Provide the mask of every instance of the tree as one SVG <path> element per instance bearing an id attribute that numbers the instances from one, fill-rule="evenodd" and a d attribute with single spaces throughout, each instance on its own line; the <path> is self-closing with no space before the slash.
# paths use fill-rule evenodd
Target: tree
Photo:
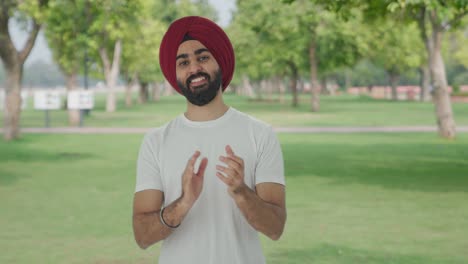
<path id="1" fill-rule="evenodd" d="M 456 129 L 447 83 L 444 61 L 442 55 L 442 41 L 445 32 L 459 27 L 463 18 L 468 14 L 468 1 L 462 0 L 449 0 L 445 1 L 435 0 L 413 0 L 409 1 L 393 0 L 384 1 L 374 0 L 330 1 L 320 0 L 309 0 L 312 1 L 318 1 L 339 13 L 346 15 L 347 11 L 350 7 L 358 7 L 362 9 L 368 18 L 372 18 L 383 16 L 389 16 L 395 18 L 403 18 L 409 21 L 414 21 L 418 23 L 421 38 L 425 45 L 428 56 L 428 61 L 431 77 L 433 100 L 435 107 L 439 136 L 450 139 L 455 138 L 456 133 Z"/>
<path id="2" fill-rule="evenodd" d="M 413 68 L 417 68 L 422 62 L 423 56 L 420 51 L 423 49 L 423 45 L 418 37 L 418 31 L 416 23 L 404 25 L 396 21 L 394 21 L 383 19 L 372 24 L 370 32 L 372 32 L 373 36 L 370 41 L 370 44 L 373 48 L 369 50 L 369 54 L 372 61 L 381 66 L 385 69 L 388 75 L 390 85 L 392 89 L 392 99 L 397 101 L 397 87 L 401 74 Z"/>
<path id="3" fill-rule="evenodd" d="M 244 75 L 244 86 L 248 87 L 248 83 L 245 76 L 246 74 L 255 80 L 263 80 L 277 76 L 289 75 L 290 90 L 293 96 L 292 105 L 297 107 L 298 103 L 298 98 L 297 83 L 302 70 L 306 67 L 307 61 L 307 57 L 301 56 L 306 52 L 305 47 L 305 39 L 299 30 L 299 25 L 293 7 L 277 2 L 273 4 L 258 0 L 256 1 L 238 1 L 237 11 L 228 30 L 232 40 L 236 53 L 236 65 L 237 71 Z"/>
<path id="4" fill-rule="evenodd" d="M 65 76 L 67 91 L 77 90 L 77 81 L 78 75 L 81 71 L 83 63 L 87 63 L 85 60 L 89 40 L 87 35 L 89 15 L 89 3 L 85 0 L 62 1 L 52 0 L 50 3 L 50 11 L 46 21 L 45 34 L 52 51 L 54 59 Z M 76 109 L 68 109 L 69 125 L 74 126 L 78 126 L 80 122 L 80 110 Z"/>
<path id="5" fill-rule="evenodd" d="M 333 13 L 326 10 L 319 5 L 303 0 L 288 4 L 281 2 L 269 3 L 257 0 L 258 1 L 238 1 L 238 11 L 235 15 L 231 32 L 235 33 L 234 42 L 238 56 L 239 65 L 251 75 L 258 75 L 263 78 L 289 71 L 294 107 L 298 104 L 296 85 L 299 75 L 309 72 L 311 81 L 312 89 L 311 111 L 319 111 L 319 96 L 320 88 L 318 84 L 319 75 L 325 75 L 339 68 L 355 64 L 361 53 L 365 42 L 359 40 L 359 34 L 351 26 L 355 21 L 349 22 L 337 21 Z"/>
<path id="6" fill-rule="evenodd" d="M 159 57 L 159 49 L 160 41 L 164 33 L 166 27 L 164 22 L 156 17 L 157 12 L 163 8 L 161 1 L 141 1 L 141 8 L 137 17 L 138 22 L 134 26 L 131 31 L 126 33 L 126 46 L 122 53 L 122 63 L 121 72 L 127 82 L 126 93 L 126 107 L 132 106 L 132 97 L 131 90 L 134 85 L 139 86 L 139 102 L 146 103 L 149 99 L 149 93 L 148 88 L 149 84 L 163 80 L 157 61 Z"/>
<path id="7" fill-rule="evenodd" d="M 115 89 L 120 71 L 122 50 L 128 39 L 128 32 L 133 31 L 133 26 L 137 26 L 138 16 L 141 6 L 141 0 L 98 0 L 94 1 L 89 1 L 91 18 L 89 32 L 91 50 L 98 51 L 90 54 L 96 61 L 101 61 L 96 65 L 103 71 L 106 82 L 107 89 L 106 112 L 114 112 L 116 109 L 116 98 Z"/>
<path id="8" fill-rule="evenodd" d="M 361 15 L 359 11 L 354 9 L 349 11 L 353 14 L 353 18 L 346 21 L 337 19 L 336 15 L 328 11 L 322 6 L 318 4 L 312 4 L 308 1 L 297 1 L 298 6 L 297 10 L 300 14 L 300 24 L 305 30 L 303 34 L 309 38 L 308 43 L 308 49 L 310 73 L 311 91 L 311 111 L 317 112 L 320 108 L 320 104 L 319 95 L 321 91 L 319 84 L 319 75 L 324 80 L 322 86 L 326 86 L 326 79 L 327 75 L 339 70 L 355 65 L 362 56 L 368 49 L 367 40 L 369 39 L 368 32 L 365 28 L 361 27 Z"/>
<path id="9" fill-rule="evenodd" d="M 18 138 L 20 133 L 19 125 L 21 110 L 21 86 L 23 65 L 33 47 L 41 26 L 42 19 L 48 2 L 47 0 L 28 0 L 22 1 L 6 0 L 0 2 L 0 57 L 6 72 L 6 96 L 4 112 L 4 138 L 9 141 Z M 9 21 L 15 17 L 21 19 L 25 24 L 29 26 L 29 35 L 23 47 L 19 51 L 14 45 L 8 27 Z"/>
<path id="10" fill-rule="evenodd" d="M 435 106 L 439 135 L 445 138 L 451 139 L 455 138 L 456 132 L 456 126 L 453 115 L 449 92 L 447 86 L 447 82 L 444 61 L 442 55 L 442 41 L 444 32 L 452 27 L 456 27 L 461 19 L 468 13 L 468 3 L 465 1 L 425 1 L 419 0 L 408 6 L 401 5 L 397 3 L 392 3 L 395 5 L 389 5 L 390 10 L 399 7 L 408 12 L 418 23 L 420 30 L 421 37 L 425 44 L 429 60 L 429 67 L 432 79 L 433 99 Z"/>

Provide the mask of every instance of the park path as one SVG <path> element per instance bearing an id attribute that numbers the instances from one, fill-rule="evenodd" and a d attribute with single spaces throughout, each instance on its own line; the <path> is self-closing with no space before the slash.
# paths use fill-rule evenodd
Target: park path
<path id="1" fill-rule="evenodd" d="M 360 127 L 354 126 L 348 126 L 344 127 L 274 127 L 275 131 L 279 133 L 389 133 L 412 132 L 437 132 L 437 127 L 433 126 L 369 126 Z M 52 128 L 22 128 L 20 132 L 25 133 L 52 134 L 143 134 L 149 131 L 152 128 L 139 128 L 117 127 L 108 127 L 104 128 L 100 127 L 54 127 Z M 457 126 L 457 132 L 468 132 L 468 126 Z M 0 133 L 3 133 L 3 129 L 0 127 Z"/>

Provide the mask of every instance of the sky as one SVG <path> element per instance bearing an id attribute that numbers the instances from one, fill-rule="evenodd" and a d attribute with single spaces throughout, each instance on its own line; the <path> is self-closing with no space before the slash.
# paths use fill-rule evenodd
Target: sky
<path id="1" fill-rule="evenodd" d="M 52 63 L 52 55 L 48 47 L 48 45 L 41 30 L 34 47 L 31 53 L 26 61 L 27 66 L 28 65 L 37 61 L 42 61 L 48 63 Z M 235 8 L 235 0 L 208 0 L 215 8 L 218 12 L 219 21 L 217 21 L 220 26 L 224 27 L 228 25 L 230 21 L 232 12 Z M 11 32 L 13 41 L 18 49 L 23 46 L 26 39 L 26 34 L 17 28 L 17 26 L 10 24 L 10 32 Z"/>

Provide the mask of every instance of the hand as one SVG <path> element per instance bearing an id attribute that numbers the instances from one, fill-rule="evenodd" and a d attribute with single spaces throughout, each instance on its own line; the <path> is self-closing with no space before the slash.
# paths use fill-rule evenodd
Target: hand
<path id="1" fill-rule="evenodd" d="M 207 158 L 203 158 L 200 164 L 199 169 L 197 173 L 194 172 L 194 168 L 196 161 L 200 156 L 200 152 L 196 151 L 192 156 L 188 162 L 184 171 L 182 178 L 182 201 L 191 206 L 193 205 L 200 195 L 202 190 L 204 174 L 206 169 L 208 160 Z"/>
<path id="2" fill-rule="evenodd" d="M 216 166 L 217 171 L 216 176 L 221 180 L 228 186 L 228 190 L 232 197 L 242 192 L 247 187 L 244 181 L 244 163 L 243 159 L 235 155 L 231 147 L 228 144 L 225 149 L 226 149 L 227 156 L 220 156 L 218 159 L 227 165 L 227 167 L 219 165 Z"/>

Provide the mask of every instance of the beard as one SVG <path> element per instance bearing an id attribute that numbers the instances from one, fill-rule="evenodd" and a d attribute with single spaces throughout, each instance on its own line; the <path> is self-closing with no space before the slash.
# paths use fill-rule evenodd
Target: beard
<path id="1" fill-rule="evenodd" d="M 177 83 L 181 89 L 182 93 L 190 103 L 199 106 L 203 106 L 211 102 L 216 96 L 220 88 L 221 88 L 222 76 L 221 70 L 219 68 L 214 74 L 214 78 L 212 81 L 210 75 L 204 72 L 200 72 L 189 77 L 185 84 L 179 80 L 177 80 Z M 200 77 L 205 77 L 207 83 L 201 86 L 193 87 L 193 91 L 190 87 L 190 82 L 194 79 Z"/>

